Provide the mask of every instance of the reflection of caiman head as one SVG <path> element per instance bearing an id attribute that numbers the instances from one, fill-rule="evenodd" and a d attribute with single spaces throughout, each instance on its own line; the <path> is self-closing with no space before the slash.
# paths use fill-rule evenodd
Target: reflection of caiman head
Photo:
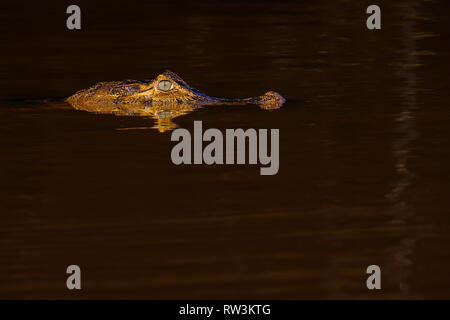
<path id="1" fill-rule="evenodd" d="M 105 82 L 101 82 L 87 89 L 76 92 L 66 100 L 76 109 L 100 113 L 110 113 L 120 115 L 128 115 L 151 116 L 158 120 L 158 127 L 162 132 L 177 127 L 170 120 L 181 115 L 191 112 L 200 107 L 208 105 L 238 105 L 255 104 L 264 109 L 278 109 L 286 100 L 276 92 L 270 91 L 261 96 L 257 97 L 238 99 L 229 99 L 210 97 L 191 87 L 177 75 L 169 70 L 152 80 L 132 80 Z"/>

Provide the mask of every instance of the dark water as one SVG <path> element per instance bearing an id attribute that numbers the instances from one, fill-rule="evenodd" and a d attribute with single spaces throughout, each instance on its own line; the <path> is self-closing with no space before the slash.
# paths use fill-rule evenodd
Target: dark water
<path id="1" fill-rule="evenodd" d="M 0 114 L 0 259 L 0 298 L 450 298 L 450 124 L 449 6 L 446 1 L 377 1 L 382 10 L 382 30 L 369 32 L 365 26 L 367 1 L 339 1 L 245 2 L 198 2 L 178 3 L 134 1 L 123 3 L 78 1 L 82 11 L 82 31 L 68 31 L 65 27 L 67 1 L 27 6 L 8 2 L 1 11 Z M 68 96 L 99 81 L 150 78 L 167 69 L 173 70 L 193 86 L 212 96 L 239 97 L 259 95 L 270 89 L 280 92 L 289 101 L 279 110 L 268 112 L 255 107 L 208 107 L 175 119 L 177 126 L 192 130 L 193 120 L 202 120 L 204 128 L 280 128 L 280 172 L 274 176 L 259 176 L 259 166 L 174 166 L 170 160 L 170 132 L 159 133 L 150 118 L 106 116 L 76 111 L 54 99 Z M 66 266 L 77 263 L 82 269 L 82 291 L 66 290 Z M 382 269 L 382 291 L 369 291 L 366 287 L 366 267 L 375 263 Z"/>

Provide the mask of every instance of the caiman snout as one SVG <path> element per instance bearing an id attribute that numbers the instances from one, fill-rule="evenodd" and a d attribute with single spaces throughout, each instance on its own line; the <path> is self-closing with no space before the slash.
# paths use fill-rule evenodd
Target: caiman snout
<path id="1" fill-rule="evenodd" d="M 272 91 L 268 91 L 262 96 L 258 98 L 259 100 L 258 104 L 261 108 L 269 110 L 272 109 L 277 109 L 281 107 L 285 102 L 286 101 L 279 93 Z"/>

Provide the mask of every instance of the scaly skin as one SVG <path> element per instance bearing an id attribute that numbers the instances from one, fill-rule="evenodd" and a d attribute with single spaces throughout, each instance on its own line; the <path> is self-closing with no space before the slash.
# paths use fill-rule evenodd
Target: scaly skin
<path id="1" fill-rule="evenodd" d="M 78 92 L 66 99 L 75 109 L 101 113 L 110 113 L 120 115 L 130 115 L 151 116 L 157 119 L 169 120 L 192 111 L 197 108 L 209 105 L 244 105 L 253 104 L 269 110 L 279 108 L 286 100 L 276 92 L 270 91 L 261 96 L 257 97 L 238 99 L 230 99 L 211 97 L 189 86 L 186 82 L 173 72 L 167 71 L 152 80 L 132 80 L 105 82 L 100 82 L 89 88 Z M 171 129 L 170 125 L 161 131 Z M 161 80 L 166 86 L 161 88 Z"/>

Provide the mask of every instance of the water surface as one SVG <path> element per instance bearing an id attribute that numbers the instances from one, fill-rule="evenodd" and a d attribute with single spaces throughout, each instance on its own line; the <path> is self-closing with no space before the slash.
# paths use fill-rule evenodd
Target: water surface
<path id="1" fill-rule="evenodd" d="M 0 67 L 0 146 L 2 153 L 0 160 L 0 298 L 450 298 L 450 199 L 449 52 L 448 4 L 444 1 L 378 1 L 382 9 L 382 30 L 370 31 L 365 28 L 366 4 L 354 1 L 230 2 L 151 3 L 133 0 L 124 5 L 103 1 L 94 4 L 82 1 L 82 31 L 65 30 L 65 4 L 34 4 L 25 13 L 18 4 L 8 3 L 1 14 L 2 61 Z M 166 69 L 172 69 L 193 86 L 211 96 L 236 97 L 256 96 L 273 89 L 288 99 L 280 110 L 266 111 L 254 106 L 206 107 L 173 120 L 177 126 L 192 130 L 194 120 L 202 120 L 204 128 L 280 128 L 280 172 L 274 176 L 259 176 L 259 166 L 174 166 L 170 160 L 170 131 L 153 130 L 154 120 L 147 117 L 121 117 L 76 111 L 59 99 L 99 81 L 152 78 Z M 65 268 L 72 263 L 81 266 L 83 291 L 67 291 Z M 382 291 L 367 291 L 365 269 L 374 263 L 382 268 Z"/>

